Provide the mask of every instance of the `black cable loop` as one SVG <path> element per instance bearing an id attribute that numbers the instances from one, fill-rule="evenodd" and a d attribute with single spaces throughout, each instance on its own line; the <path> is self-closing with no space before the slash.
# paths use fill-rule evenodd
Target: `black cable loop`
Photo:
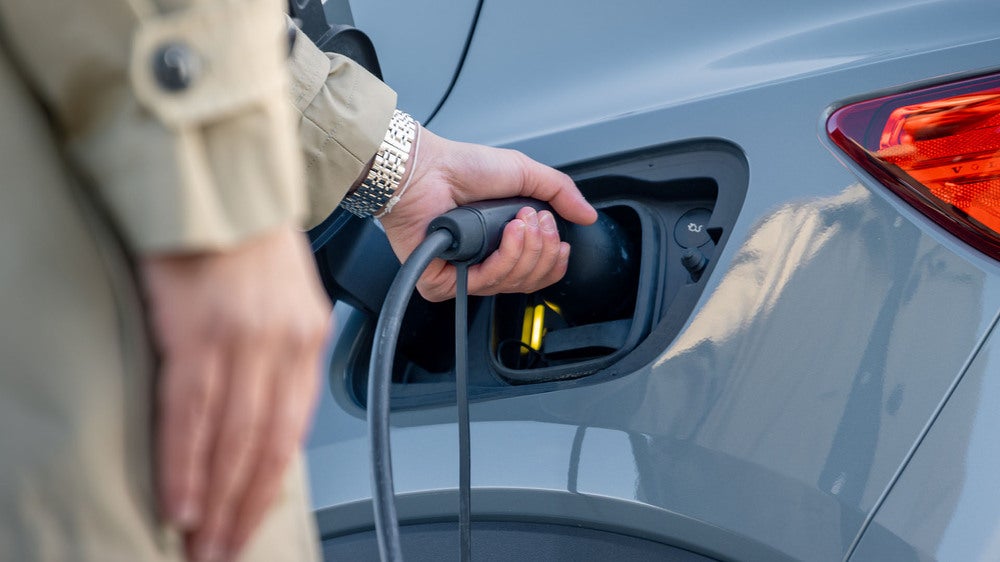
<path id="1" fill-rule="evenodd" d="M 372 467 L 372 491 L 376 531 L 381 559 L 386 562 L 403 562 L 392 475 L 390 440 L 390 403 L 393 360 L 401 324 L 407 305 L 418 280 L 430 262 L 451 246 L 454 237 L 446 230 L 439 230 L 432 233 L 418 246 L 402 266 L 389 289 L 377 324 L 369 372 L 367 417 L 371 447 L 370 451 Z"/>

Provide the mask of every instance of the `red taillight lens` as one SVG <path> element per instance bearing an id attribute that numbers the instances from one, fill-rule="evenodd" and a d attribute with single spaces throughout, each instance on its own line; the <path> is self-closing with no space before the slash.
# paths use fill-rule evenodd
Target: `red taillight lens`
<path id="1" fill-rule="evenodd" d="M 827 124 L 828 132 L 835 143 L 888 187 L 954 234 L 994 258 L 1000 260 L 1000 75 L 993 75 L 857 103 L 843 107 L 832 114 Z"/>

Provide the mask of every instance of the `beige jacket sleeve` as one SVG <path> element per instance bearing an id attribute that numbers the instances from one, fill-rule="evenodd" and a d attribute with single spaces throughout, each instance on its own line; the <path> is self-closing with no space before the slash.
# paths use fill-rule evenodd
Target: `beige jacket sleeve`
<path id="1" fill-rule="evenodd" d="M 385 134 L 396 105 L 396 93 L 358 64 L 344 56 L 321 52 L 300 30 L 297 35 L 289 62 L 292 98 L 299 115 L 299 132 L 305 164 L 309 203 L 304 227 L 310 228 L 325 219 L 339 203 L 349 188 L 367 169 Z"/>
<path id="2" fill-rule="evenodd" d="M 78 173 L 97 191 L 136 252 L 183 251 L 224 248 L 267 228 L 302 220 L 307 205 L 295 126 L 295 110 L 288 101 L 290 87 L 286 65 L 288 46 L 281 0 L 30 0 L 0 0 L 0 21 L 3 39 L 16 54 L 22 71 L 53 120 L 55 131 Z M 181 69 L 180 87 L 165 87 L 159 67 L 166 61 L 169 70 Z"/>

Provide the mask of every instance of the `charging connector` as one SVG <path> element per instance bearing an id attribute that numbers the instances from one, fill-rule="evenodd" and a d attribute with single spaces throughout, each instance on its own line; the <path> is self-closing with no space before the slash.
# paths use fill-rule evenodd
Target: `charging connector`
<path id="1" fill-rule="evenodd" d="M 504 226 L 514 218 L 519 210 L 529 206 L 537 211 L 546 210 L 552 213 L 552 208 L 547 204 L 537 200 L 528 198 L 511 198 L 509 199 L 481 201 L 456 208 L 434 219 L 429 225 L 428 233 L 443 230 L 450 232 L 454 239 L 452 244 L 440 257 L 450 262 L 472 264 L 479 263 L 498 248 Z"/>

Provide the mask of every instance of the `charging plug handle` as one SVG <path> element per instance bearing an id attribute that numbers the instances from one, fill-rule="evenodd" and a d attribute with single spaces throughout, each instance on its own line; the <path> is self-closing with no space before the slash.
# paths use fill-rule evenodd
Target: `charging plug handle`
<path id="1" fill-rule="evenodd" d="M 552 208 L 546 203 L 531 198 L 510 198 L 497 200 L 482 201 L 455 208 L 434 219 L 428 227 L 428 234 L 441 229 L 447 230 L 452 234 L 453 244 L 439 256 L 445 260 L 457 263 L 476 264 L 498 249 L 504 226 L 516 217 L 517 212 L 524 207 L 531 207 L 537 211 L 546 210 L 552 212 Z"/>

